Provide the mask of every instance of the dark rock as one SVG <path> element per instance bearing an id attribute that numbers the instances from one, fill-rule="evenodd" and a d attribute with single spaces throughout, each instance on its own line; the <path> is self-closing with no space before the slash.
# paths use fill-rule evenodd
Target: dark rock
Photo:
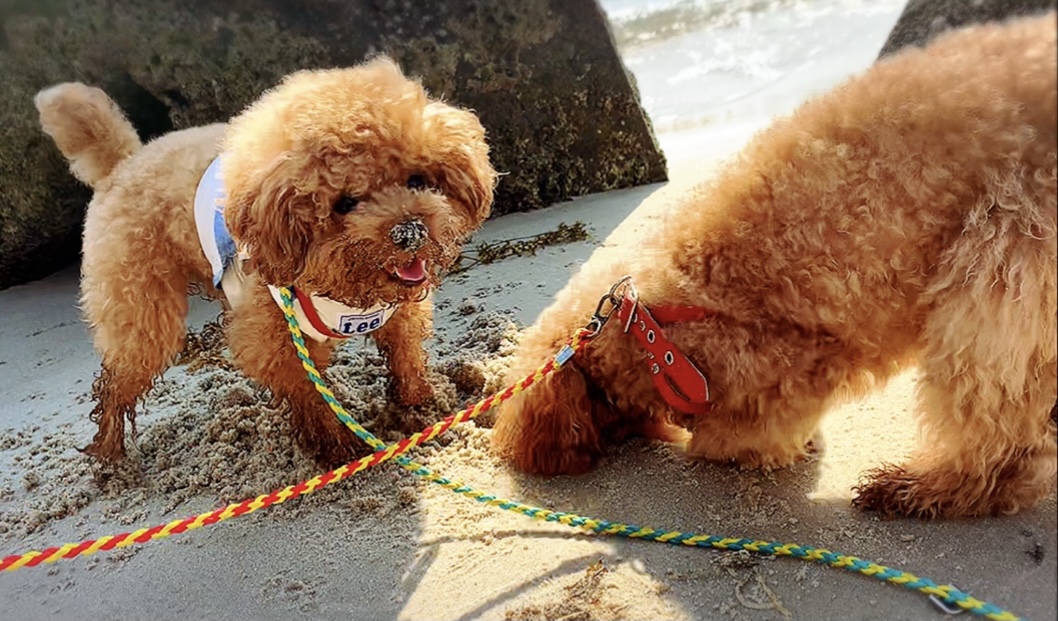
<path id="1" fill-rule="evenodd" d="M 495 168 L 505 173 L 498 186 L 494 214 L 530 210 L 582 194 L 666 180 L 666 166 L 633 84 L 616 51 L 605 15 L 594 0 L 453 0 L 427 3 L 405 0 L 0 0 L 0 75 L 4 75 L 0 111 L 0 288 L 42 276 L 77 258 L 83 209 L 90 192 L 75 181 L 50 140 L 39 130 L 32 98 L 39 89 L 60 81 L 80 80 L 105 88 L 126 111 L 144 139 L 185 127 L 228 119 L 284 75 L 296 69 L 354 64 L 379 51 L 393 56 L 409 74 L 418 75 L 431 93 L 477 111 L 488 130 Z"/>
<path id="2" fill-rule="evenodd" d="M 1058 0 L 909 0 L 878 56 L 884 57 L 907 45 L 922 46 L 938 34 L 947 30 L 975 23 L 1004 20 L 1011 17 L 1029 15 L 1058 7 Z"/>

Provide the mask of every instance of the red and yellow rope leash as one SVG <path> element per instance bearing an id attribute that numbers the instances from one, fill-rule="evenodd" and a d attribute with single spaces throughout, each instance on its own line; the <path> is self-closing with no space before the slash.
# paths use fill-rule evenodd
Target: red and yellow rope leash
<path id="1" fill-rule="evenodd" d="M 109 551 L 164 538 L 248 514 L 310 493 L 402 455 L 414 448 L 439 436 L 455 426 L 476 418 L 502 402 L 519 393 L 560 367 L 554 360 L 549 360 L 536 371 L 497 395 L 482 400 L 449 417 L 395 443 L 385 446 L 370 455 L 297 484 L 207 512 L 172 521 L 165 524 L 110 536 L 8 556 L 0 560 L 0 573 L 91 555 L 99 551 Z M 572 348 L 583 347 L 582 332 L 578 332 L 568 345 Z"/>

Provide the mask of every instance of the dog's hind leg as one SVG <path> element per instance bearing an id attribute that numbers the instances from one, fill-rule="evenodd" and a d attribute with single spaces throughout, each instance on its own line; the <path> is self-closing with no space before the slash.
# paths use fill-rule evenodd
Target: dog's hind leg
<path id="1" fill-rule="evenodd" d="M 1036 504 L 1053 487 L 1058 456 L 1050 414 L 1057 391 L 1055 234 L 1029 237 L 1015 227 L 988 235 L 964 234 L 931 291 L 931 311 L 925 329 L 919 393 L 924 443 L 916 455 L 903 466 L 887 466 L 872 472 L 859 488 L 855 504 L 863 509 L 928 518 L 1009 514 Z"/>
<path id="2" fill-rule="evenodd" d="M 356 448 L 360 443 L 328 407 L 307 376 L 291 340 L 283 313 L 275 304 L 267 288 L 259 283 L 248 284 L 246 299 L 234 309 L 227 331 L 229 346 L 237 364 L 247 376 L 270 389 L 275 399 L 286 399 L 291 410 L 291 424 L 300 447 L 323 465 L 331 467 L 347 463 L 368 450 Z M 322 343 L 306 338 L 305 342 L 316 368 L 322 373 L 329 364 L 332 350 L 330 342 Z"/>
<path id="3" fill-rule="evenodd" d="M 106 238 L 91 237 L 92 243 L 86 243 L 83 265 L 82 307 L 93 333 L 95 345 L 102 357 L 102 368 L 93 385 L 92 394 L 95 404 L 90 416 L 99 427 L 91 443 L 82 451 L 103 460 L 114 461 L 124 457 L 124 419 L 128 419 L 135 429 L 135 406 L 183 347 L 186 334 L 187 296 L 187 280 L 166 274 L 164 278 L 158 275 L 174 268 L 150 265 L 150 254 L 129 251 L 119 255 L 115 249 L 131 247 L 127 239 L 110 240 L 109 251 Z"/>

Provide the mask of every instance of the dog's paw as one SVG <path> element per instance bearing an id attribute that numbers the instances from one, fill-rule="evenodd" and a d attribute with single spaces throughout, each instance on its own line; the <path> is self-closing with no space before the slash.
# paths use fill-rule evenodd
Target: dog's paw
<path id="1" fill-rule="evenodd" d="M 1013 514 L 1025 508 L 1034 506 L 1052 490 L 1054 461 L 1049 454 L 1030 457 L 1023 454 L 1016 459 L 991 466 L 987 464 L 977 470 L 969 470 L 954 464 L 930 464 L 929 468 L 910 464 L 904 467 L 889 465 L 868 472 L 854 491 L 853 505 L 860 509 L 878 512 L 888 516 L 904 516 L 924 519 L 947 518 L 966 518 Z"/>
<path id="2" fill-rule="evenodd" d="M 686 451 L 691 458 L 719 463 L 736 465 L 740 470 L 761 470 L 767 472 L 783 469 L 814 458 L 814 453 L 808 445 L 797 448 L 788 446 L 780 447 L 770 447 L 766 450 L 756 448 L 734 447 L 696 442 L 700 435 L 694 435 L 687 446 Z"/>
<path id="3" fill-rule="evenodd" d="M 392 395 L 400 405 L 415 407 L 426 405 L 433 399 L 434 393 L 433 387 L 422 376 L 416 375 L 411 377 L 398 380 L 395 378 L 391 385 L 391 389 Z"/>
<path id="4" fill-rule="evenodd" d="M 371 449 L 365 444 L 354 438 L 352 443 L 343 442 L 338 440 L 318 443 L 310 449 L 306 448 L 312 455 L 318 466 L 331 469 L 348 464 L 371 453 Z"/>
<path id="5" fill-rule="evenodd" d="M 116 464 L 124 460 L 126 453 L 123 438 L 101 438 L 97 435 L 93 442 L 78 451 L 95 458 L 103 463 L 110 464 Z"/>
<path id="6" fill-rule="evenodd" d="M 598 452 L 580 449 L 574 449 L 554 447 L 546 447 L 538 445 L 514 453 L 513 460 L 517 468 L 522 471 L 539 476 L 553 476 L 564 475 L 575 476 L 583 474 L 593 469 L 600 456 Z"/>
<path id="7" fill-rule="evenodd" d="M 769 452 L 751 452 L 750 456 L 744 458 L 740 456 L 739 462 L 743 464 L 751 464 L 756 468 L 767 472 L 784 469 L 815 460 L 817 456 L 814 445 L 808 443 L 803 448 Z"/>
<path id="8" fill-rule="evenodd" d="M 861 482 L 853 488 L 854 496 L 852 503 L 857 509 L 878 513 L 886 517 L 911 517 L 923 519 L 934 519 L 950 512 L 946 507 L 943 499 L 936 494 L 931 494 L 920 477 L 916 476 L 903 467 L 894 465 L 887 465 L 870 471 L 861 478 Z"/>
<path id="9" fill-rule="evenodd" d="M 332 468 L 349 463 L 372 452 L 367 444 L 355 436 L 353 432 L 342 424 L 329 410 L 307 408 L 303 410 L 295 408 L 293 422 L 295 439 L 299 447 L 304 454 L 313 458 L 320 467 Z M 311 412 L 312 416 L 306 416 L 304 412 Z"/>

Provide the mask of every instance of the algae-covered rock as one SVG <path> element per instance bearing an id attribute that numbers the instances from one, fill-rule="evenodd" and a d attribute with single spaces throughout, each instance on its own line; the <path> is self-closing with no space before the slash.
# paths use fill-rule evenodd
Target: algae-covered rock
<path id="1" fill-rule="evenodd" d="M 450 0 L 426 3 L 409 0 L 121 0 L 0 0 L 0 76 L 0 288 L 39 277 L 76 259 L 84 206 L 90 193 L 73 179 L 53 144 L 39 129 L 32 100 L 37 90 L 59 81 L 80 80 L 103 87 L 120 103 L 144 138 L 181 128 L 228 119 L 283 76 L 296 69 L 350 65 L 378 53 L 388 53 L 438 97 L 475 110 L 487 128 L 495 167 L 503 173 L 496 195 L 495 214 L 529 210 L 587 193 L 662 181 L 666 176 L 665 163 L 631 80 L 618 57 L 606 19 L 596 0 Z"/>
<path id="2" fill-rule="evenodd" d="M 884 57 L 908 45 L 923 46 L 938 34 L 947 30 L 976 23 L 1002 20 L 1016 16 L 1031 15 L 1058 6 L 1058 0 L 908 0 L 904 10 L 892 30 L 879 55 Z"/>

